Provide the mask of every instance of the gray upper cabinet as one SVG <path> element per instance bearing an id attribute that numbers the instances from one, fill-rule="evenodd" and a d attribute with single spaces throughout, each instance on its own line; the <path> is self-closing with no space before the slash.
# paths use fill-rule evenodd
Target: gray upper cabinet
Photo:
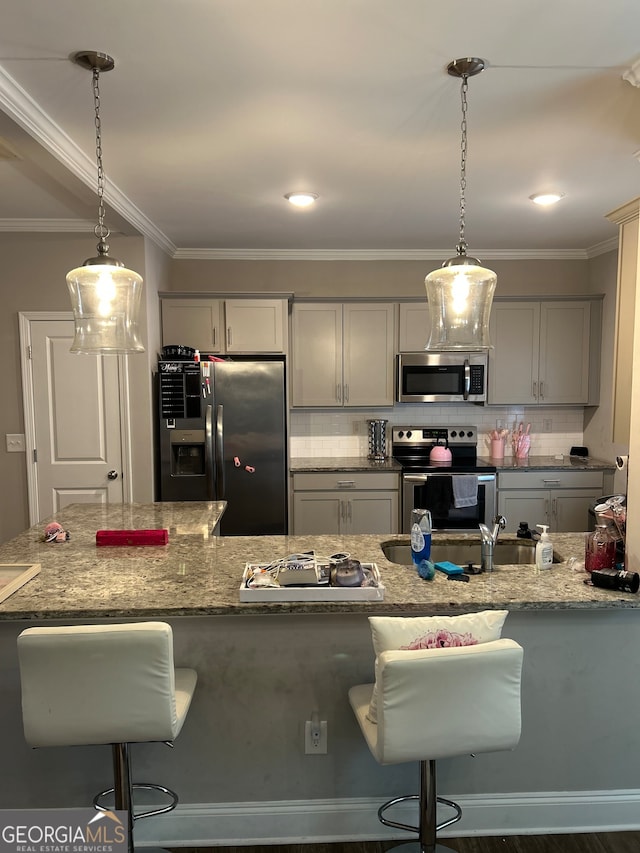
<path id="1" fill-rule="evenodd" d="M 506 301 L 493 304 L 490 325 L 491 341 L 494 347 L 489 356 L 488 402 L 495 404 L 558 405 L 584 405 L 597 403 L 599 379 L 599 331 L 598 324 L 600 304 L 590 300 Z"/>
<path id="2" fill-rule="evenodd" d="M 392 406 L 394 399 L 394 370 L 396 305 L 391 303 L 294 303 L 292 314 L 292 406 L 299 407 Z"/>
<path id="3" fill-rule="evenodd" d="M 423 302 L 415 303 L 401 303 L 399 307 L 399 352 L 423 352 L 430 336 L 430 313 L 426 298 Z"/>
<path id="4" fill-rule="evenodd" d="M 244 353 L 286 353 L 287 329 L 287 301 L 283 299 L 267 299 L 165 298 L 161 300 L 163 345 L 180 344 L 191 346 L 207 353 L 235 354 Z"/>

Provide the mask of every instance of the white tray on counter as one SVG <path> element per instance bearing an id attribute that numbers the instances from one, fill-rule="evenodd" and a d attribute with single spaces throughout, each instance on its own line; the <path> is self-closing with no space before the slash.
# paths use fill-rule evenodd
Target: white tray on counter
<path id="1" fill-rule="evenodd" d="M 377 564 L 373 563 L 362 563 L 363 568 L 370 570 L 376 579 L 377 586 L 361 587 L 345 587 L 324 585 L 299 587 L 291 586 L 250 588 L 245 585 L 248 574 L 254 564 L 247 563 L 244 570 L 239 592 L 241 602 L 285 602 L 289 601 L 312 602 L 351 601 L 383 601 L 385 588 L 381 580 Z"/>

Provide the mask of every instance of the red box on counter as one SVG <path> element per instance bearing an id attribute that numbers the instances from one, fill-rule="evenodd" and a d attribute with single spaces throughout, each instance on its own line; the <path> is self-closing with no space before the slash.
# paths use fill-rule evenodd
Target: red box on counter
<path id="1" fill-rule="evenodd" d="M 168 544 L 168 530 L 164 529 L 135 529 L 133 530 L 100 530 L 96 532 L 96 546 L 156 546 Z"/>

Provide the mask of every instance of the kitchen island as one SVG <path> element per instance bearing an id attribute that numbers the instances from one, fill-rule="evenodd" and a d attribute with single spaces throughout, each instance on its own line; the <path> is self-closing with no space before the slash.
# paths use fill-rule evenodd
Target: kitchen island
<path id="1" fill-rule="evenodd" d="M 561 562 L 538 574 L 533 566 L 505 566 L 462 584 L 438 576 L 431 582 L 421 581 L 412 568 L 387 562 L 380 543 L 407 537 L 217 537 L 212 532 L 220 505 L 190 503 L 119 506 L 73 505 L 57 516 L 72 538 L 67 542 L 43 543 L 41 523 L 0 547 L 0 562 L 41 562 L 42 572 L 0 605 L 0 663 L 4 696 L 0 709 L 5 761 L 17 770 L 0 780 L 0 800 L 5 808 L 86 806 L 109 779 L 111 755 L 105 747 L 28 750 L 22 737 L 16 637 L 28 625 L 56 622 L 163 618 L 174 627 L 176 664 L 193 666 L 200 674 L 193 705 L 173 751 L 151 743 L 133 747 L 134 775 L 173 787 L 181 797 L 175 812 L 136 824 L 137 843 L 196 846 L 260 841 L 339 840 L 392 837 L 393 832 L 378 825 L 375 812 L 384 799 L 417 787 L 417 768 L 410 766 L 379 767 L 369 754 L 346 700 L 350 685 L 373 680 L 373 656 L 367 614 L 413 615 L 504 608 L 511 610 L 503 632 L 524 646 L 522 741 L 515 751 L 439 762 L 439 793 L 458 799 L 465 811 L 463 821 L 448 831 L 450 835 L 558 831 L 568 828 L 638 827 L 637 759 L 640 754 L 640 734 L 629 724 L 621 737 L 620 719 L 632 720 L 640 704 L 638 649 L 640 642 L 639 596 L 586 587 L 568 559 L 583 556 L 584 534 L 559 534 L 551 537 Z M 384 601 L 240 603 L 239 588 L 244 564 L 313 548 L 322 554 L 343 551 L 379 566 L 385 589 Z M 161 547 L 95 547 L 96 529 L 159 527 L 169 529 L 169 544 Z M 304 754 L 304 724 L 315 710 L 328 726 L 328 754 Z"/>
<path id="2" fill-rule="evenodd" d="M 558 561 L 548 572 L 538 572 L 533 565 L 499 566 L 491 573 L 471 577 L 469 583 L 452 583 L 439 573 L 433 581 L 422 581 L 412 568 L 388 562 L 380 546 L 390 542 L 409 542 L 406 535 L 219 537 L 213 532 L 225 507 L 222 503 L 181 502 L 125 505 L 75 504 L 54 516 L 70 534 L 68 542 L 42 542 L 43 524 L 37 525 L 0 547 L 0 563 L 41 563 L 41 573 L 0 605 L 0 619 L 84 619 L 238 615 L 280 613 L 406 613 L 435 614 L 468 612 L 484 608 L 517 610 L 640 609 L 640 596 L 595 588 L 584 584 L 585 573 L 573 571 L 574 562 L 584 559 L 584 534 L 550 534 Z M 378 565 L 384 587 L 383 601 L 304 601 L 268 602 L 240 602 L 239 589 L 246 562 L 264 562 L 311 550 L 320 556 L 346 552 L 359 561 Z M 95 534 L 98 529 L 136 529 L 167 528 L 170 540 L 166 546 L 96 547 Z M 434 541 L 479 540 L 479 534 L 435 534 Z M 513 534 L 503 534 L 500 540 L 515 540 Z"/>

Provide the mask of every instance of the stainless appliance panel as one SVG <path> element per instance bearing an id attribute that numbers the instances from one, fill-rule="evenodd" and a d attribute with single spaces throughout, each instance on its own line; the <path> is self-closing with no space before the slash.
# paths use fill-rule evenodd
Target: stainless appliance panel
<path id="1" fill-rule="evenodd" d="M 215 363 L 214 378 L 214 397 L 220 416 L 217 428 L 218 444 L 222 444 L 222 475 L 224 479 L 224 498 L 228 505 L 221 522 L 221 535 L 283 535 L 287 533 L 287 473 L 284 363 L 280 361 L 230 361 Z"/>
<path id="2" fill-rule="evenodd" d="M 402 477 L 402 529 L 404 533 L 411 533 L 411 509 L 416 508 L 430 509 L 432 517 L 433 530 L 440 532 L 478 532 L 479 523 L 491 525 L 497 511 L 497 490 L 495 473 L 476 474 L 478 482 L 478 500 L 476 506 L 457 509 L 447 500 L 439 500 L 455 476 L 468 476 L 468 474 L 455 473 L 449 470 L 440 472 L 405 472 Z M 449 478 L 448 484 L 443 478 Z"/>
<path id="3" fill-rule="evenodd" d="M 283 359 L 238 358 L 227 362 L 202 362 L 194 376 L 193 364 L 159 363 L 160 383 L 159 467 L 160 500 L 172 501 L 207 500 L 226 500 L 227 508 L 220 525 L 221 535 L 285 535 L 287 531 L 287 460 L 285 363 Z"/>
<path id="4" fill-rule="evenodd" d="M 397 402 L 466 402 L 483 403 L 486 399 L 488 357 L 485 352 L 426 352 L 422 353 L 400 353 L 397 358 L 396 396 Z"/>

